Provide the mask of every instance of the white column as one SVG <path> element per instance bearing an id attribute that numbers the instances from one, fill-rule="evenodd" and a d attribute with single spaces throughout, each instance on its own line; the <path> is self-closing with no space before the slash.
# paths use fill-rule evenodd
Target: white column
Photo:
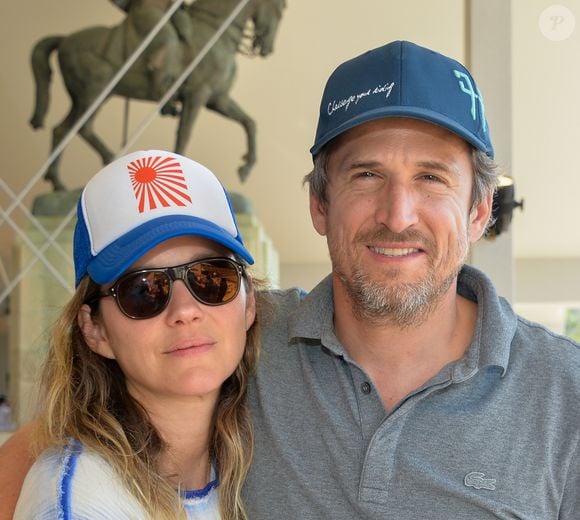
<path id="1" fill-rule="evenodd" d="M 41 262 L 37 262 L 11 293 L 10 307 L 11 307 L 9 332 L 10 340 L 9 362 L 10 366 L 10 385 L 9 398 L 13 407 L 15 423 L 21 425 L 35 416 L 40 372 L 48 347 L 52 325 L 71 295 L 44 266 Z M 27 245 L 17 238 L 13 247 L 15 267 L 18 273 L 35 256 Z M 65 280 L 74 280 L 72 266 L 63 260 L 53 247 L 46 251 L 47 260 L 57 268 Z M 72 251 L 73 223 L 70 224 L 57 240 L 65 251 Z M 45 237 L 36 229 L 30 226 L 25 232 L 29 240 L 39 249 L 45 241 Z M 41 223 L 50 233 L 60 224 L 62 217 L 39 217 Z"/>
<path id="2" fill-rule="evenodd" d="M 511 40 L 511 8 L 512 0 L 466 0 L 466 35 L 467 63 L 475 78 L 484 97 L 486 115 L 489 123 L 496 159 L 506 174 L 516 177 L 511 169 L 512 161 L 512 121 Z M 494 240 L 483 239 L 473 247 L 469 263 L 482 270 L 489 275 L 494 282 L 499 293 L 509 300 L 513 300 L 515 282 L 512 232 L 512 227 Z"/>

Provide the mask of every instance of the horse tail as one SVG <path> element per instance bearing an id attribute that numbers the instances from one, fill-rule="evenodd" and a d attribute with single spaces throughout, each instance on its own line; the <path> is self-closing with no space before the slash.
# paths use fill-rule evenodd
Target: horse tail
<path id="1" fill-rule="evenodd" d="M 35 98 L 35 109 L 33 115 L 30 120 L 30 125 L 35 129 L 42 128 L 49 104 L 49 88 L 52 72 L 49 60 L 50 54 L 57 49 L 64 37 L 60 36 L 49 36 L 38 41 L 34 47 L 31 56 L 31 65 L 33 72 L 36 87 Z"/>

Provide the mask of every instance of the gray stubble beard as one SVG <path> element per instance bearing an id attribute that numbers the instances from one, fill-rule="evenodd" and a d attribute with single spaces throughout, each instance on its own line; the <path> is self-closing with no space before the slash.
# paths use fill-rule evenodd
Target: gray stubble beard
<path id="1" fill-rule="evenodd" d="M 460 264 L 456 270 L 438 284 L 433 272 L 419 282 L 388 285 L 390 282 L 378 283 L 370 279 L 367 274 L 357 269 L 349 280 L 341 273 L 338 274 L 351 300 L 353 313 L 357 319 L 376 325 L 390 324 L 403 328 L 409 328 L 418 326 L 426 321 L 442 297 L 448 290 L 456 279 L 461 268 Z"/>
<path id="2" fill-rule="evenodd" d="M 398 269 L 392 269 L 390 274 L 381 282 L 374 280 L 359 266 L 354 266 L 352 274 L 349 278 L 340 268 L 341 261 L 337 262 L 338 269 L 337 273 L 351 301 L 353 313 L 356 318 L 374 325 L 394 325 L 400 328 L 407 328 L 416 327 L 425 322 L 431 314 L 443 296 L 456 280 L 467 255 L 469 240 L 469 234 L 463 237 L 457 237 L 458 258 L 454 259 L 457 263 L 444 279 L 438 280 L 437 275 L 437 267 L 431 263 L 425 277 L 416 283 L 397 283 Z M 364 235 L 358 243 L 363 243 L 375 237 L 387 239 L 392 238 L 393 234 L 387 231 L 381 231 Z M 418 238 L 425 244 L 428 250 L 434 250 L 434 244 L 415 232 L 408 232 L 405 236 Z"/>

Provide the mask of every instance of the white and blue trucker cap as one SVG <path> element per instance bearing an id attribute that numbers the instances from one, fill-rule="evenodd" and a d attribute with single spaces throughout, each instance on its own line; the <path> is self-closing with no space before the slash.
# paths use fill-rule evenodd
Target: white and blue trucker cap
<path id="1" fill-rule="evenodd" d="M 329 78 L 324 91 L 320 107 L 319 120 L 314 143 L 310 151 L 314 157 L 331 140 L 350 129 L 365 122 L 386 117 L 410 117 L 437 124 L 453 132 L 475 147 L 493 158 L 494 152 L 485 115 L 485 109 L 482 95 L 469 71 L 457 61 L 431 50 L 407 41 L 396 41 L 366 52 L 338 66 Z"/>
<path id="2" fill-rule="evenodd" d="M 199 163 L 174 153 L 156 150 L 132 152 L 107 165 L 88 182 L 81 194 L 77 209 L 77 221 L 74 234 L 74 257 L 76 286 L 87 273 L 98 285 L 113 282 L 138 259 L 155 246 L 169 238 L 186 235 L 200 236 L 214 241 L 228 248 L 249 264 L 253 264 L 253 258 L 243 243 L 228 194 L 223 186 L 211 171 Z"/>

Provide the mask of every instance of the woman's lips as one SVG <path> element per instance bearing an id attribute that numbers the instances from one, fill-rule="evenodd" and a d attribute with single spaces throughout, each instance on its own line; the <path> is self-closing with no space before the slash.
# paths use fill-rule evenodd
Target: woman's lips
<path id="1" fill-rule="evenodd" d="M 164 354 L 177 355 L 187 355 L 201 353 L 205 352 L 211 349 L 216 343 L 213 339 L 207 338 L 198 338 L 178 342 L 171 346 Z"/>

